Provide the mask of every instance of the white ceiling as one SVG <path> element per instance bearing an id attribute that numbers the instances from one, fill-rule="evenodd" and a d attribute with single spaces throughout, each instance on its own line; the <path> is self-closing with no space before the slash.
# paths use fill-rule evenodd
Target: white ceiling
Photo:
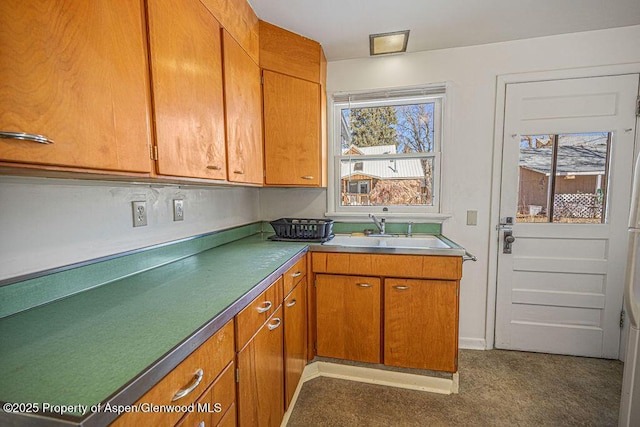
<path id="1" fill-rule="evenodd" d="M 261 19 L 320 42 L 329 61 L 369 56 L 369 34 L 409 29 L 411 31 L 407 51 L 412 52 L 474 45 L 575 32 L 627 26 L 640 24 L 640 0 L 248 0 Z"/>

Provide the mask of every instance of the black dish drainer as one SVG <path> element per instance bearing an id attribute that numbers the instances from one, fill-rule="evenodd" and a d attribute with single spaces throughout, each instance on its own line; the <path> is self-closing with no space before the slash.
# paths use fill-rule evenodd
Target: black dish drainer
<path id="1" fill-rule="evenodd" d="M 332 232 L 334 221 L 329 219 L 309 219 L 287 218 L 283 218 L 270 222 L 276 234 L 270 238 L 271 240 L 282 241 L 324 242 L 330 240 L 333 236 Z"/>

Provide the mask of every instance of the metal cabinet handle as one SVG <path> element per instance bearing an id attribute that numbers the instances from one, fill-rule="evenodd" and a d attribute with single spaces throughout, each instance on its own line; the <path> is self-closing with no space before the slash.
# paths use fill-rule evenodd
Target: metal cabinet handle
<path id="1" fill-rule="evenodd" d="M 372 284 L 366 283 L 357 283 L 356 285 L 359 287 L 365 288 L 369 288 L 373 286 Z"/>
<path id="2" fill-rule="evenodd" d="M 264 313 L 268 311 L 272 306 L 272 302 L 270 301 L 265 301 L 264 306 L 262 307 L 258 307 L 257 309 L 258 313 Z"/>
<path id="3" fill-rule="evenodd" d="M 392 287 L 395 289 L 400 290 L 407 290 L 411 288 L 408 286 L 397 285 Z"/>
<path id="4" fill-rule="evenodd" d="M 291 276 L 294 278 L 296 278 L 302 275 L 302 272 L 298 271 L 298 272 L 292 274 Z"/>
<path id="5" fill-rule="evenodd" d="M 281 323 L 281 319 L 279 318 L 274 318 L 275 323 L 273 324 L 269 323 L 267 326 L 269 330 L 274 330 L 279 327 Z"/>
<path id="6" fill-rule="evenodd" d="M 244 171 L 240 170 L 234 170 L 234 173 L 237 174 L 244 174 Z"/>
<path id="7" fill-rule="evenodd" d="M 180 390 L 173 396 L 172 402 L 180 399 L 191 393 L 200 383 L 203 377 L 203 369 L 198 369 L 195 374 L 193 380 L 192 384 L 186 388 Z"/>
<path id="8" fill-rule="evenodd" d="M 295 300 L 294 298 L 293 300 L 285 305 L 288 307 L 293 307 L 297 302 L 296 298 Z"/>
<path id="9" fill-rule="evenodd" d="M 0 131 L 0 138 L 11 139 L 16 139 L 28 141 L 35 142 L 42 144 L 53 144 L 54 141 L 44 136 L 36 134 L 32 134 L 16 132 L 4 131 Z"/>
<path id="10" fill-rule="evenodd" d="M 314 178 L 314 176 L 310 176 L 309 175 L 305 176 L 300 177 L 305 180 L 313 180 Z"/>
<path id="11" fill-rule="evenodd" d="M 207 165 L 206 168 L 212 170 L 221 170 L 221 167 L 216 165 Z"/>

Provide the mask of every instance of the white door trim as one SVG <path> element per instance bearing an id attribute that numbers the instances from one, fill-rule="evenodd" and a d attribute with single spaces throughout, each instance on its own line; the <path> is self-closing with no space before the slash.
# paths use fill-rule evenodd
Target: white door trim
<path id="1" fill-rule="evenodd" d="M 571 69 L 512 74 L 498 75 L 496 81 L 496 105 L 495 112 L 492 175 L 489 234 L 488 279 L 485 333 L 487 350 L 494 348 L 495 338 L 496 305 L 497 297 L 498 262 L 498 252 L 501 247 L 496 229 L 499 222 L 501 182 L 502 176 L 502 150 L 504 135 L 505 103 L 506 85 L 510 83 L 518 83 L 577 78 L 608 76 L 640 73 L 640 62 L 627 64 Z M 636 157 L 639 153 L 640 149 L 639 137 L 637 133 L 634 145 L 634 151 Z M 636 129 L 640 125 L 640 118 L 636 118 Z"/>

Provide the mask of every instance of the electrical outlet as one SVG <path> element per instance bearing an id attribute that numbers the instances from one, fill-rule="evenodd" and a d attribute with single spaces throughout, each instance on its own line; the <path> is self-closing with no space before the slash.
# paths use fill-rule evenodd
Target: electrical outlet
<path id="1" fill-rule="evenodd" d="M 133 227 L 147 226 L 147 218 L 146 201 L 133 201 L 132 203 L 133 223 Z"/>
<path id="2" fill-rule="evenodd" d="M 184 220 L 184 201 L 180 199 L 174 199 L 173 202 L 174 209 L 173 210 L 173 215 L 174 221 L 180 221 Z"/>

